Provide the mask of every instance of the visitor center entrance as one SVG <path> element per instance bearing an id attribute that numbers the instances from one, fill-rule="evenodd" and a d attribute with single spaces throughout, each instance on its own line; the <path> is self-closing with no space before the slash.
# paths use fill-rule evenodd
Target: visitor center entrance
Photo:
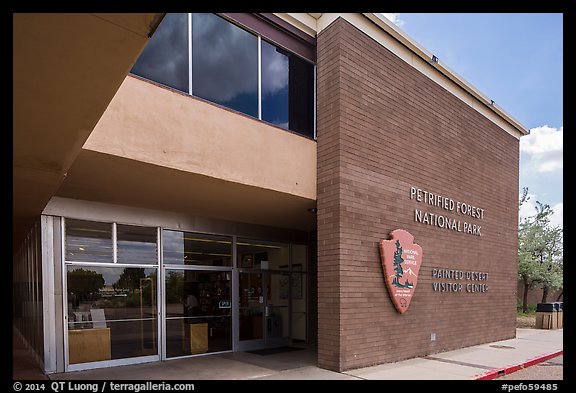
<path id="1" fill-rule="evenodd" d="M 63 242 L 64 296 L 65 362 L 67 371 L 162 360 L 215 353 L 252 350 L 307 342 L 307 245 L 237 237 L 112 223 L 65 219 L 63 223 Z"/>

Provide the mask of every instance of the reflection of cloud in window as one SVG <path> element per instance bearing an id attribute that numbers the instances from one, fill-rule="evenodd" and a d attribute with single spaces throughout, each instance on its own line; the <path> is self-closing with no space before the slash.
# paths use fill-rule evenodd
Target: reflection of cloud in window
<path id="1" fill-rule="evenodd" d="M 163 231 L 163 237 L 162 239 L 164 252 L 163 259 L 164 264 L 176 264 L 181 263 L 184 259 L 184 241 L 182 232 L 174 231 Z"/>
<path id="2" fill-rule="evenodd" d="M 276 51 L 276 47 L 267 43 L 267 42 L 262 41 L 262 94 L 273 94 L 278 91 L 288 87 L 288 57 Z"/>
<path id="3" fill-rule="evenodd" d="M 158 264 L 157 244 L 155 243 L 136 241 L 118 240 L 118 254 L 117 258 L 119 263 L 129 263 L 152 264 Z"/>
<path id="4" fill-rule="evenodd" d="M 255 36 L 212 14 L 193 14 L 193 94 L 218 102 L 227 102 L 242 94 L 256 93 L 257 87 L 257 40 Z"/>
<path id="5" fill-rule="evenodd" d="M 178 89 L 188 91 L 188 55 L 187 32 L 187 14 L 167 14 L 162 22 L 145 48 L 132 70 L 133 73 Z"/>

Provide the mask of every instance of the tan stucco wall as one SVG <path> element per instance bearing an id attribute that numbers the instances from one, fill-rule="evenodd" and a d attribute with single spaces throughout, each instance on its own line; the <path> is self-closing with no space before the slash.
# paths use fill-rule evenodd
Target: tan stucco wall
<path id="1" fill-rule="evenodd" d="M 129 75 L 125 80 L 84 146 L 83 149 L 91 150 L 225 180 L 277 191 L 316 200 L 316 142 L 280 129 L 257 120 L 151 83 Z"/>

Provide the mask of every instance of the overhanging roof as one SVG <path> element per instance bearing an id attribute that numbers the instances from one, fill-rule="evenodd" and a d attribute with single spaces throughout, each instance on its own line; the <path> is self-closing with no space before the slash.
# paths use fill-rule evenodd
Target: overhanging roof
<path id="1" fill-rule="evenodd" d="M 33 221 L 41 212 L 60 185 L 83 145 L 164 15 L 155 13 L 122 14 L 55 13 L 51 14 L 15 13 L 13 17 L 13 246 L 19 245 Z"/>

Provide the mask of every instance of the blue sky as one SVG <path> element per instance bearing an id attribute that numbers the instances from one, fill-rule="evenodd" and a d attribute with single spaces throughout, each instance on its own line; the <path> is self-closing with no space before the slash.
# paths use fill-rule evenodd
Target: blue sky
<path id="1" fill-rule="evenodd" d="M 524 186 L 529 188 L 530 200 L 520 211 L 521 218 L 534 214 L 536 201 L 550 205 L 555 213 L 552 218 L 552 224 L 563 226 L 563 15 L 558 13 L 451 13 L 447 14 L 417 13 L 389 13 L 384 15 L 443 62 L 530 130 L 530 135 L 520 138 L 520 149 L 519 194 Z"/>

